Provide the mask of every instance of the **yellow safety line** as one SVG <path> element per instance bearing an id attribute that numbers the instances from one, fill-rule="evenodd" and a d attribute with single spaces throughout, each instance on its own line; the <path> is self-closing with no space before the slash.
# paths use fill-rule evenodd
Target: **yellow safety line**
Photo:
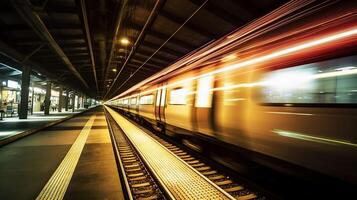
<path id="1" fill-rule="evenodd" d="M 46 184 L 36 199 L 37 200 L 45 200 L 49 199 L 54 200 L 62 200 L 64 196 L 73 174 L 87 139 L 96 116 L 94 114 L 87 122 L 81 131 L 79 135 L 64 158 L 61 163 Z"/>

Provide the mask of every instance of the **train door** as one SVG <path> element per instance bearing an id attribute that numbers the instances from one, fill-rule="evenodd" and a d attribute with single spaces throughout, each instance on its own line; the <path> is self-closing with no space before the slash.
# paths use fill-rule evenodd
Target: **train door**
<path id="1" fill-rule="evenodd" d="M 165 123 L 165 110 L 164 112 L 165 107 L 166 95 L 166 88 L 161 88 L 157 90 L 157 93 L 155 107 L 155 116 L 156 120 L 161 122 Z"/>
<path id="2" fill-rule="evenodd" d="M 140 118 L 141 115 L 140 110 L 140 92 L 137 96 L 137 114 Z"/>
<path id="3" fill-rule="evenodd" d="M 159 113 L 161 122 L 165 123 L 166 121 L 165 116 L 166 100 L 166 87 L 165 87 L 161 89 L 161 93 L 160 106 Z"/>
<path id="4" fill-rule="evenodd" d="M 130 113 L 132 109 L 131 100 L 131 96 L 129 96 L 128 99 L 128 113 Z"/>
<path id="5" fill-rule="evenodd" d="M 161 89 L 158 89 L 156 95 L 155 110 L 155 117 L 156 121 L 160 121 L 160 107 L 161 93 Z"/>
<path id="6" fill-rule="evenodd" d="M 134 98 L 136 98 L 136 105 L 135 106 L 136 114 L 139 115 L 139 95 L 138 95 Z"/>
<path id="7" fill-rule="evenodd" d="M 213 93 L 212 89 L 214 85 L 214 76 L 205 76 L 203 77 L 198 79 L 197 82 L 197 86 L 195 102 L 195 119 L 197 127 L 196 126 L 197 131 L 203 134 L 211 136 L 214 136 L 213 113 L 212 105 L 213 97 Z"/>

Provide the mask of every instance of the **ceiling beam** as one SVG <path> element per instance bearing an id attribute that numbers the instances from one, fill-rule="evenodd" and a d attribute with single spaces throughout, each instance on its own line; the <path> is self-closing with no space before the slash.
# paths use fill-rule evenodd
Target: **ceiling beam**
<path id="1" fill-rule="evenodd" d="M 121 72 L 123 71 L 126 65 L 134 54 L 136 55 L 136 51 L 141 42 L 144 38 L 147 32 L 152 26 L 152 25 L 161 11 L 166 2 L 166 0 L 157 0 L 148 17 L 136 40 L 133 45 L 129 54 L 118 73 L 111 86 L 107 91 L 106 95 L 105 96 L 110 92 L 113 86 L 117 80 L 117 77 L 119 77 Z"/>
<path id="2" fill-rule="evenodd" d="M 194 45 L 193 46 L 191 42 L 190 44 L 189 42 L 174 38 L 171 38 L 168 42 L 168 43 L 172 43 L 183 48 L 188 50 L 189 51 L 196 48 L 198 47 Z M 160 32 L 159 32 L 152 30 L 151 30 L 145 35 L 147 35 L 151 37 L 156 38 L 159 40 L 164 42 L 165 40 L 166 39 L 170 37 L 171 36 Z M 140 26 L 136 24 L 132 23 L 131 25 L 130 23 L 130 27 L 134 29 L 135 30 L 140 30 Z"/>
<path id="3" fill-rule="evenodd" d="M 16 76 L 22 74 L 22 72 L 20 71 L 13 71 L 11 72 L 2 74 L 2 75 L 9 76 Z"/>
<path id="4" fill-rule="evenodd" d="M 103 76 L 105 80 L 106 79 L 108 68 L 110 67 L 114 52 L 115 48 L 116 42 L 115 43 L 119 31 L 122 27 L 122 24 L 125 17 L 128 5 L 129 0 L 124 0 L 120 2 L 119 7 L 119 12 L 117 12 L 118 14 L 115 19 L 115 27 L 113 36 L 112 41 L 111 39 L 112 44 L 110 48 L 109 56 L 107 64 L 104 68 L 103 72 Z"/>
<path id="5" fill-rule="evenodd" d="M 237 17 L 237 16 L 232 14 L 228 12 L 224 9 L 211 1 L 208 1 L 205 7 L 207 11 L 212 13 L 213 14 L 217 17 L 220 18 L 229 23 L 232 25 L 236 25 L 246 23 L 242 19 Z M 197 6 L 199 6 L 206 0 L 190 0 L 190 2 L 191 2 Z M 228 9 L 232 9 L 234 8 L 230 8 Z"/>
<path id="6" fill-rule="evenodd" d="M 160 64 L 156 64 L 148 62 L 143 66 L 148 66 L 155 69 L 159 70 L 163 69 L 160 66 Z M 144 63 L 144 59 L 143 61 L 142 59 L 133 57 L 130 61 L 129 63 L 136 63 L 140 65 L 142 65 Z M 117 61 L 113 60 L 112 63 L 117 65 L 121 65 L 124 61 L 120 61 L 120 60 Z M 117 68 L 117 66 L 112 65 L 111 69 L 112 68 Z"/>
<path id="7" fill-rule="evenodd" d="M 4 62 L 11 63 L 10 65 L 14 66 L 18 66 L 19 68 L 16 69 L 21 70 L 21 66 L 25 64 L 30 66 L 37 72 L 42 74 L 50 79 L 55 79 L 55 76 L 46 70 L 41 67 L 36 63 L 29 61 L 31 60 L 26 60 L 26 62 L 22 64 L 20 63 L 25 60 L 26 56 L 20 53 L 16 50 L 12 48 L 5 43 L 1 41 L 0 42 L 0 54 L 2 55 L 1 62 Z"/>
<path id="8" fill-rule="evenodd" d="M 159 65 L 165 65 L 168 63 L 160 59 L 157 59 L 153 57 L 149 59 L 148 62 L 150 61 L 151 63 Z M 141 58 L 145 60 L 146 60 L 150 57 L 148 55 L 142 54 L 137 52 L 133 57 L 134 58 Z"/>
<path id="9" fill-rule="evenodd" d="M 256 5 L 250 1 L 242 1 L 230 0 L 233 3 L 239 8 L 244 10 L 248 12 L 249 13 L 251 18 L 246 20 L 251 20 L 252 18 L 256 18 L 263 14 L 264 14 L 264 10 L 260 7 Z"/>
<path id="10" fill-rule="evenodd" d="M 90 60 L 86 59 L 87 60 L 74 60 L 73 63 L 76 64 L 80 65 L 83 64 L 90 64 Z"/>
<path id="11" fill-rule="evenodd" d="M 214 32 L 206 30 L 203 29 L 195 25 L 193 25 L 189 20 L 185 25 L 184 27 L 193 31 L 194 32 L 199 34 L 204 37 L 209 39 L 213 37 L 215 38 L 219 36 Z M 168 12 L 164 10 L 160 12 L 160 16 L 164 17 L 170 21 L 174 22 L 175 23 L 179 26 L 184 23 L 186 19 L 178 17 L 179 16 L 174 15 L 171 13 Z"/>
<path id="12" fill-rule="evenodd" d="M 168 47 L 166 47 L 165 46 L 161 48 L 160 51 L 161 52 L 167 53 L 174 56 L 180 56 L 187 53 L 187 51 L 178 51 Z M 151 48 L 156 50 L 157 49 L 161 46 L 159 45 L 158 44 L 147 41 L 142 41 L 142 43 L 141 43 L 143 46 Z"/>
<path id="13" fill-rule="evenodd" d="M 52 34 L 53 37 L 59 40 L 80 40 L 78 39 L 84 40 L 85 38 L 86 37 L 82 34 L 78 34 L 72 35 L 73 34 L 68 35 L 61 33 L 59 34 L 55 33 L 57 34 Z"/>
<path id="14" fill-rule="evenodd" d="M 164 51 L 165 52 L 169 53 L 173 55 L 180 55 L 184 54 L 188 52 L 193 49 L 180 48 L 180 49 L 165 45 L 166 46 L 163 46 L 160 50 Z M 159 47 L 160 47 L 161 43 L 159 44 L 155 43 L 157 42 L 149 41 L 146 40 L 141 43 L 144 45 L 149 46 L 156 49 Z M 167 44 L 170 42 L 165 43 Z M 171 44 L 173 44 L 172 42 Z M 177 45 L 176 43 L 175 45 Z"/>
<path id="15" fill-rule="evenodd" d="M 63 50 L 66 51 L 64 52 L 69 54 L 76 53 L 87 53 L 88 55 L 88 49 L 85 47 L 76 47 L 74 48 L 69 48 L 67 49 L 63 48 Z"/>
<path id="16" fill-rule="evenodd" d="M 93 51 L 92 44 L 92 42 L 89 27 L 87 14 L 86 9 L 85 1 L 84 0 L 80 0 L 82 14 L 85 30 L 87 40 L 88 48 L 90 55 L 91 62 L 92 66 L 93 76 L 94 77 L 97 91 L 99 90 L 97 76 L 96 68 L 95 63 Z"/>
<path id="17" fill-rule="evenodd" d="M 78 9 L 77 11 L 76 7 L 70 6 L 66 6 L 59 4 L 54 5 L 46 6 L 45 10 L 41 9 L 43 8 L 36 9 L 36 12 L 40 14 L 50 14 L 54 13 L 65 14 L 69 14 L 78 15 Z"/>
<path id="18" fill-rule="evenodd" d="M 144 66 L 146 65 L 147 66 L 160 70 L 163 68 L 158 65 L 147 62 L 146 62 Z M 145 62 L 144 61 L 136 58 L 132 58 L 130 62 L 135 63 L 137 63 L 141 65 Z"/>
<path id="19" fill-rule="evenodd" d="M 167 43 L 170 39 L 174 37 L 177 32 L 180 31 L 183 26 L 188 22 L 189 22 L 192 17 L 206 4 L 208 0 L 206 0 L 203 4 L 196 9 L 187 19 L 183 22 L 182 23 L 170 36 L 170 37 L 166 39 L 164 43 L 160 46 L 161 47 L 154 52 L 160 51 L 158 50 Z M 131 76 L 129 76 L 120 86 L 116 88 L 116 90 L 112 93 L 117 94 L 118 89 L 119 90 L 123 88 L 121 87 L 124 86 L 128 81 L 132 81 Z M 139 71 L 141 67 L 143 67 L 144 64 L 143 63 L 134 73 L 134 74 L 138 71 Z M 146 63 L 155 53 L 153 54 L 147 59 L 146 59 L 144 63 Z M 107 91 L 107 94 L 104 96 L 106 97 L 108 93 Z"/>
<path id="20" fill-rule="evenodd" d="M 164 51 L 163 52 L 161 48 L 156 54 L 160 57 L 164 59 L 170 58 L 172 59 L 176 59 L 180 57 L 182 56 L 177 55 L 177 52 L 176 54 L 172 54 Z M 158 47 L 154 48 L 156 47 L 146 45 L 142 45 L 140 48 L 140 52 L 141 51 L 151 54 L 155 52 Z"/>
<path id="21" fill-rule="evenodd" d="M 145 67 L 144 67 L 142 68 L 141 69 L 141 70 L 146 71 L 153 72 L 157 72 L 157 69 L 153 69 Z M 137 69 L 139 66 L 132 63 L 128 63 L 128 67 L 129 66 L 133 68 Z"/>
<path id="22" fill-rule="evenodd" d="M 32 10 L 30 1 L 15 0 L 13 2 L 12 0 L 13 6 L 17 12 L 26 22 L 39 36 L 41 38 L 49 44 L 50 46 L 58 55 L 63 61 L 71 72 L 81 81 L 86 88 L 90 88 L 89 87 L 87 83 L 80 74 L 74 66 L 50 33 L 49 31 L 40 17 L 36 12 Z"/>
<path id="23" fill-rule="evenodd" d="M 81 26 L 82 25 L 76 24 L 72 24 L 68 23 L 62 24 L 64 23 L 56 23 L 55 25 L 54 23 L 50 30 L 55 29 L 53 30 L 57 30 L 64 29 L 62 30 L 71 29 L 81 29 L 82 31 Z"/>

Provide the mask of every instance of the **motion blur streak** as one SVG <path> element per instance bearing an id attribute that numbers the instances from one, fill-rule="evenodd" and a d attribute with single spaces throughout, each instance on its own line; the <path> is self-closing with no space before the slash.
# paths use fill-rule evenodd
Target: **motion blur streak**
<path id="1" fill-rule="evenodd" d="M 245 29 L 243 38 L 241 29 L 234 32 L 232 39 L 222 38 L 170 65 L 169 70 L 164 70 L 138 84 L 106 103 L 138 121 L 172 137 L 186 140 L 208 155 L 231 166 L 241 166 L 235 154 L 240 154 L 261 164 L 284 174 L 304 174 L 305 169 L 312 170 L 353 184 L 357 184 L 357 159 L 356 155 L 357 139 L 354 134 L 357 120 L 357 6 L 355 2 L 347 0 L 339 1 L 332 0 L 314 1 L 297 0 L 292 2 L 305 2 L 304 6 L 294 12 L 289 11 L 295 7 L 288 7 L 270 22 L 267 18 L 251 27 L 254 31 Z M 130 98 L 141 100 L 150 97 L 150 101 L 138 105 L 126 103 Z M 281 161 L 287 162 L 298 166 L 288 169 Z M 166 88 L 165 98 L 161 89 Z M 164 104 L 154 102 L 153 98 L 158 100 Z M 330 165 L 331 161 L 339 165 Z M 263 159 L 255 159 L 263 155 Z"/>
<path id="2" fill-rule="evenodd" d="M 311 116 L 315 114 L 306 113 L 302 113 L 288 112 L 267 112 L 265 113 L 274 114 L 279 114 L 292 115 L 296 115 L 307 116 Z"/>
<path id="3" fill-rule="evenodd" d="M 357 69 L 348 69 L 350 70 L 345 70 L 333 72 L 324 73 L 313 75 L 309 78 L 312 79 L 327 78 L 332 77 L 348 75 L 357 74 Z M 354 68 L 356 68 L 355 66 Z"/>
<path id="4" fill-rule="evenodd" d="M 292 138 L 304 140 L 316 142 L 324 143 L 332 145 L 349 145 L 347 146 L 357 147 L 357 144 L 349 142 L 349 141 L 334 140 L 334 139 L 325 138 L 313 136 L 300 133 L 293 132 L 289 131 L 275 129 L 271 132 L 277 133 L 279 135 Z"/>
<path id="5" fill-rule="evenodd" d="M 299 77 L 299 76 L 293 78 L 294 81 L 292 83 L 291 79 L 285 77 L 281 77 L 275 78 L 271 80 L 255 82 L 251 83 L 245 83 L 233 85 L 230 85 L 211 89 L 211 91 L 228 90 L 245 87 L 265 86 L 282 85 L 286 84 L 293 83 L 297 85 L 302 82 L 310 80 L 326 78 L 342 76 L 349 75 L 357 74 L 357 69 L 354 69 L 350 67 L 350 69 L 340 71 L 332 72 L 321 73 L 308 76 L 301 75 L 303 76 Z"/>
<path id="6" fill-rule="evenodd" d="M 182 80 L 157 88 L 143 92 L 143 94 L 149 93 L 157 90 L 160 89 L 171 87 L 181 84 L 186 82 L 195 80 L 199 78 L 233 70 L 243 67 L 256 64 L 276 58 L 283 56 L 300 51 L 306 49 L 332 42 L 337 40 L 352 36 L 357 35 L 357 27 L 354 27 L 353 29 L 335 34 L 319 39 L 302 44 L 289 48 L 285 49 L 263 56 L 253 59 L 242 62 L 232 65 L 227 66 L 220 69 L 218 69 L 208 73 Z M 249 86 L 247 87 L 251 87 L 251 85 L 245 85 L 243 84 L 244 87 Z M 138 95 L 134 95 L 132 96 L 136 96 Z"/>
<path id="7" fill-rule="evenodd" d="M 352 36 L 357 34 L 357 28 L 354 28 L 354 29 L 340 33 L 316 40 L 306 43 L 293 47 L 281 50 L 264 56 L 249 60 L 233 65 L 220 69 L 214 71 L 207 74 L 200 75 L 203 76 L 211 75 L 215 74 L 232 70 L 242 67 L 255 64 L 262 62 L 285 55 L 296 52 L 302 50 L 320 45 L 337 40 L 347 37 Z"/>

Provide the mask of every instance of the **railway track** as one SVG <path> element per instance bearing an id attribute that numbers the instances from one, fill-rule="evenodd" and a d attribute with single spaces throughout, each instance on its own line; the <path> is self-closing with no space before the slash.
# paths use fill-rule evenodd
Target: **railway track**
<path id="1" fill-rule="evenodd" d="M 111 123 L 111 128 L 117 144 L 118 154 L 120 157 L 119 164 L 123 166 L 122 174 L 123 172 L 128 183 L 127 190 L 131 192 L 133 199 L 165 199 L 165 192 L 160 189 L 160 184 L 156 183 L 154 178 L 150 174 L 150 170 L 148 170 L 135 149 L 123 132 L 113 119 L 107 123 Z M 266 197 L 246 188 L 245 186 L 233 179 L 225 173 L 198 158 L 176 145 L 160 137 L 156 134 L 140 126 L 140 128 L 166 148 L 173 154 L 204 176 L 210 180 L 216 185 L 236 199 L 245 200 L 257 199 L 262 200 L 266 199 Z M 107 114 L 107 118 L 111 118 L 109 114 Z M 131 122 L 136 123 L 129 119 Z"/>
<path id="2" fill-rule="evenodd" d="M 264 196 L 260 196 L 256 193 L 251 191 L 241 184 L 237 182 L 224 173 L 217 169 L 216 169 L 208 164 L 197 158 L 181 148 L 169 142 L 150 132 L 147 132 L 150 136 L 154 138 L 173 153 L 192 167 L 200 173 L 209 179 L 215 184 L 221 188 L 235 198 L 239 200 L 248 200 L 257 199 L 262 200 L 266 198 Z"/>
<path id="3" fill-rule="evenodd" d="M 151 175 L 149 171 L 136 151 L 120 128 L 107 112 L 106 114 L 109 128 L 111 132 L 111 135 L 114 146 L 114 151 L 116 155 L 117 162 L 120 167 L 122 181 L 125 185 L 128 200 L 129 199 L 145 200 L 162 199 L 162 200 L 166 199 L 163 193 L 158 185 Z"/>

